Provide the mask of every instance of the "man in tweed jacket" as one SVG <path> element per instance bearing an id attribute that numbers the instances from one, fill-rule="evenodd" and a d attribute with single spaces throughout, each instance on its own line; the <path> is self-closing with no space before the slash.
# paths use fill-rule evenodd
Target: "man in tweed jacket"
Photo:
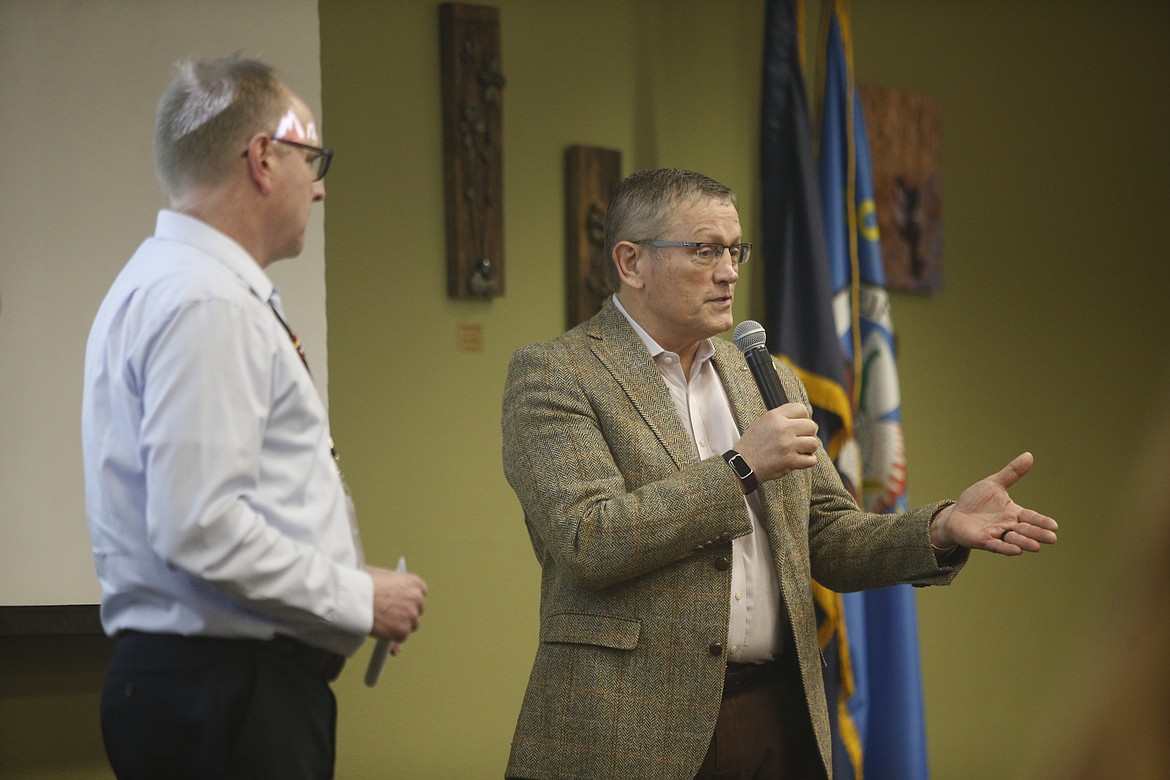
<path id="1" fill-rule="evenodd" d="M 789 403 L 768 412 L 739 350 L 715 336 L 730 328 L 737 267 L 751 250 L 742 240 L 735 200 L 729 189 L 698 173 L 663 169 L 638 172 L 618 186 L 607 214 L 606 242 L 615 294 L 595 317 L 556 339 L 520 349 L 510 364 L 503 404 L 503 458 L 506 476 L 518 496 L 542 574 L 540 643 L 513 741 L 507 774 L 517 778 L 830 777 L 830 732 L 810 582 L 847 592 L 908 582 L 920 585 L 949 584 L 974 548 L 1013 555 L 1055 542 L 1055 521 L 1012 503 L 1006 489 L 1032 466 L 1028 453 L 965 491 L 957 503 L 930 504 L 900 516 L 864 514 L 844 487 L 817 438 L 803 386 L 786 366 L 776 366 Z M 728 463 L 736 451 L 755 473 L 743 478 Z M 734 675 L 751 681 L 742 692 L 730 684 Z"/>

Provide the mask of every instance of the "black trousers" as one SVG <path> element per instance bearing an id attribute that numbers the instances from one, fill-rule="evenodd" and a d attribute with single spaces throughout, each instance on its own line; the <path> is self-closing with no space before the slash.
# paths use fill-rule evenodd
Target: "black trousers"
<path id="1" fill-rule="evenodd" d="M 119 780 L 168 778 L 281 779 L 321 780 L 333 777 L 336 737 L 336 701 L 329 684 L 338 674 L 344 659 L 288 639 L 267 641 L 188 637 L 125 632 L 118 635 L 101 702 L 102 734 L 110 763 Z"/>

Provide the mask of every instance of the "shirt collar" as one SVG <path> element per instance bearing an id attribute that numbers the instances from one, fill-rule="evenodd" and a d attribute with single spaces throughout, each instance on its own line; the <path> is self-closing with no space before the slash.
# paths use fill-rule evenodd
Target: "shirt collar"
<path id="1" fill-rule="evenodd" d="M 624 307 L 617 295 L 613 295 L 612 299 L 615 307 L 627 320 L 635 332 L 648 349 L 652 358 L 656 360 L 667 351 L 652 338 L 637 322 Z M 700 341 L 694 360 L 694 366 L 700 366 L 714 355 L 714 347 L 709 338 Z"/>
<path id="2" fill-rule="evenodd" d="M 156 224 L 155 238 L 179 242 L 192 247 L 214 259 L 242 279 L 262 302 L 268 303 L 275 290 L 274 284 L 255 260 L 242 246 L 225 234 L 202 220 L 172 210 L 164 209 L 159 212 Z"/>

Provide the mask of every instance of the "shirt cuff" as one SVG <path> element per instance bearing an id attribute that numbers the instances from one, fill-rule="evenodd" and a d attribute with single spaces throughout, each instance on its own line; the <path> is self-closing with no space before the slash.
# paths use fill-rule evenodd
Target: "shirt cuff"
<path id="1" fill-rule="evenodd" d="M 341 630 L 363 636 L 368 636 L 373 627 L 373 605 L 374 597 L 372 576 L 364 569 L 341 568 L 338 575 L 338 592 L 334 615 L 330 621 Z"/>

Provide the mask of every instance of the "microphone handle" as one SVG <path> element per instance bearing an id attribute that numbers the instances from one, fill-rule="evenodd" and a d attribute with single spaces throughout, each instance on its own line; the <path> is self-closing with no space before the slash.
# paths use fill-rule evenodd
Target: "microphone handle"
<path id="1" fill-rule="evenodd" d="M 378 683 L 387 657 L 394 643 L 390 640 L 379 639 L 376 643 L 368 664 L 364 679 L 365 684 L 369 687 L 373 687 Z M 396 572 L 403 573 L 407 571 L 405 557 L 401 556 L 398 561 Z"/>
<path id="2" fill-rule="evenodd" d="M 772 358 L 765 347 L 761 346 L 749 349 L 744 352 L 745 358 L 759 389 L 767 409 L 774 409 L 786 403 L 787 399 L 772 362 Z"/>

